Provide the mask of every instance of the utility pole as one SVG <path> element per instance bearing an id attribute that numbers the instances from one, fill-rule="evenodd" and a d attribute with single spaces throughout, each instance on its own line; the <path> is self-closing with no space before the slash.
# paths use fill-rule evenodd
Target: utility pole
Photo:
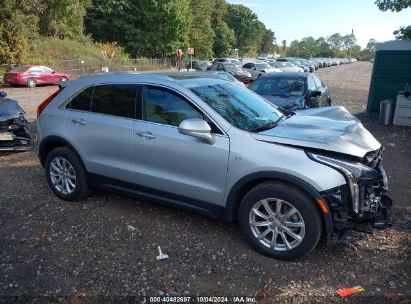
<path id="1" fill-rule="evenodd" d="M 349 57 L 351 60 L 352 52 L 352 47 L 354 34 L 353 33 L 353 28 L 352 30 L 350 42 L 350 50 Z"/>

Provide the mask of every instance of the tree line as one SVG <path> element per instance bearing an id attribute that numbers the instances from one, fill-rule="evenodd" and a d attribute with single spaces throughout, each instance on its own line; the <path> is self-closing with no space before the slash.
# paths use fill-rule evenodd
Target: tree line
<path id="1" fill-rule="evenodd" d="M 290 57 L 302 57 L 306 58 L 315 57 L 354 57 L 363 60 L 370 60 L 374 55 L 379 42 L 374 39 L 370 39 L 365 48 L 363 50 L 356 42 L 356 38 L 354 34 L 341 35 L 339 32 L 326 37 L 320 37 L 316 39 L 310 36 L 299 40 L 293 40 L 287 48 L 285 41 L 279 52 Z"/>
<path id="2" fill-rule="evenodd" d="M 20 62 L 29 60 L 33 42 L 44 37 L 55 37 L 80 41 L 84 39 L 92 39 L 97 42 L 119 45 L 130 57 L 167 57 L 175 55 L 175 51 L 180 48 L 186 51 L 188 47 L 194 47 L 197 58 L 206 58 L 227 56 L 234 49 L 239 49 L 239 56 L 254 56 L 258 54 L 277 53 L 283 55 L 304 57 L 317 56 L 327 57 L 332 56 L 344 57 L 350 54 L 359 56 L 370 53 L 371 47 L 362 50 L 356 43 L 356 38 L 353 34 L 343 35 L 338 33 L 317 39 L 310 37 L 292 41 L 288 47 L 286 40 L 277 45 L 274 31 L 266 27 L 248 7 L 237 4 L 230 4 L 223 0 L 51 0 L 3 0 L 0 9 L 0 63 Z M 410 7 L 411 0 L 377 0 L 376 4 L 382 10 L 399 11 Z M 399 39 L 410 39 L 407 26 L 395 31 Z"/>
<path id="3" fill-rule="evenodd" d="M 229 4 L 224 0 L 164 0 L 160 1 L 150 0 L 93 0 L 92 5 L 87 11 L 85 18 L 85 31 L 96 40 L 106 42 L 117 41 L 131 56 L 160 57 L 170 56 L 179 48 L 185 50 L 189 47 L 194 47 L 197 57 L 206 58 L 224 56 L 232 49 L 239 49 L 241 54 L 254 56 L 262 52 L 273 52 L 274 32 L 267 28 L 249 8 L 241 5 Z"/>
<path id="4" fill-rule="evenodd" d="M 31 42 L 46 36 L 80 40 L 85 37 L 91 37 L 94 41 L 111 43 L 116 42 L 132 57 L 165 57 L 174 55 L 177 48 L 185 50 L 189 47 L 195 48 L 196 56 L 204 58 L 228 55 L 231 49 L 239 49 L 242 55 L 255 56 L 259 53 L 268 53 L 273 52 L 275 37 L 273 31 L 267 28 L 249 8 L 241 5 L 229 4 L 224 0 L 64 0 L 1 0 L 5 3 L 0 8 L 0 62 L 20 62 L 28 57 Z"/>

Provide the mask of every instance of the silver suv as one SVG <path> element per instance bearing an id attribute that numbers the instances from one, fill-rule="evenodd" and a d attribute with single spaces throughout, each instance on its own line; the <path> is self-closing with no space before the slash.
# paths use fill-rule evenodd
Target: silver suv
<path id="1" fill-rule="evenodd" d="M 192 210 L 209 216 L 231 221 L 238 220 L 240 228 L 251 245 L 265 255 L 281 259 L 290 259 L 304 256 L 313 250 L 321 238 L 327 241 L 333 240 L 337 234 L 351 227 L 368 222 L 377 227 L 389 226 L 390 199 L 383 194 L 387 189 L 387 179 L 381 164 L 381 146 L 359 121 L 341 107 L 331 107 L 291 112 L 281 110 L 250 90 L 222 80 L 206 78 L 175 80 L 167 76 L 105 73 L 62 83 L 60 89 L 41 104 L 38 109 L 39 158 L 44 167 L 48 183 L 56 195 L 65 200 L 78 200 L 88 195 L 94 186 Z"/>

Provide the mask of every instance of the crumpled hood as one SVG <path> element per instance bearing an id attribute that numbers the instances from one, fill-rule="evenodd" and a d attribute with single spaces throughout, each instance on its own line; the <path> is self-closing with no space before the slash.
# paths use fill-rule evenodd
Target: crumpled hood
<path id="1" fill-rule="evenodd" d="M 258 140 L 319 149 L 352 155 L 358 157 L 364 157 L 366 153 L 379 149 L 381 145 L 368 130 L 365 129 L 360 121 L 348 112 L 345 108 L 338 106 L 326 107 L 296 111 L 296 114 L 287 119 L 282 121 L 277 127 L 263 132 L 252 134 L 253 137 Z"/>
<path id="2" fill-rule="evenodd" d="M 0 122 L 3 122 L 8 120 L 18 118 L 22 112 L 23 114 L 24 112 L 16 101 L 8 98 L 0 98 Z"/>
<path id="3" fill-rule="evenodd" d="M 262 96 L 269 101 L 279 107 L 283 108 L 287 110 L 292 110 L 300 108 L 304 108 L 305 101 L 304 97 L 300 96 L 292 96 L 286 97 L 271 95 L 260 95 Z"/>

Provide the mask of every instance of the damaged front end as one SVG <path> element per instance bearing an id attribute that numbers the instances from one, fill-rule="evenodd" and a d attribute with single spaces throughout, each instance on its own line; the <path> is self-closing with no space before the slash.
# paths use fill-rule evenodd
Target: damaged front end
<path id="1" fill-rule="evenodd" d="M 6 98 L 6 93 L 0 91 L 0 152 L 11 151 L 23 151 L 32 149 L 32 141 L 28 126 L 28 122 L 24 115 L 24 111 L 15 100 Z"/>
<path id="2" fill-rule="evenodd" d="M 308 156 L 313 160 L 333 168 L 340 172 L 344 177 L 347 183 L 345 185 L 328 190 L 322 194 L 329 204 L 333 216 L 334 228 L 337 233 L 349 229 L 364 230 L 364 224 L 370 224 L 375 228 L 386 228 L 391 226 L 390 217 L 390 213 L 392 202 L 390 198 L 384 194 L 388 191 L 388 183 L 386 174 L 382 166 L 382 148 L 377 150 L 367 153 L 363 159 L 325 155 L 308 152 Z"/>

